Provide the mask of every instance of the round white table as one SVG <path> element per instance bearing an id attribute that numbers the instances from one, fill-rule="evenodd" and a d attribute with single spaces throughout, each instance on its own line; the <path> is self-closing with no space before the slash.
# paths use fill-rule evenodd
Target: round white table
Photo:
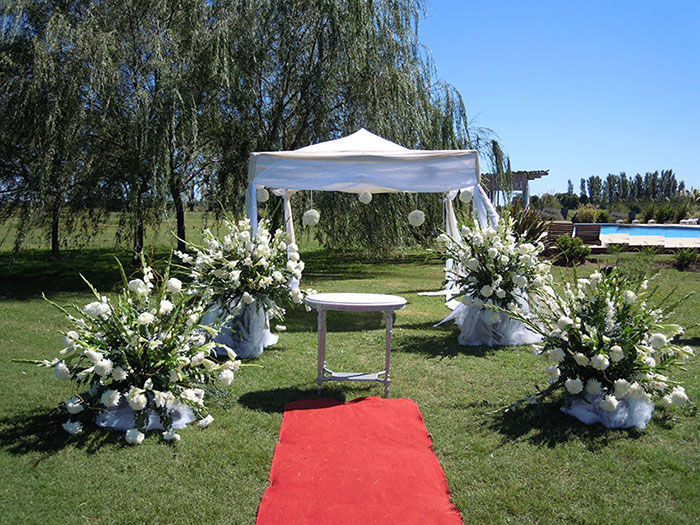
<path id="1" fill-rule="evenodd" d="M 391 339 L 393 320 L 393 312 L 404 308 L 407 301 L 402 297 L 391 295 L 360 293 L 320 293 L 306 297 L 306 303 L 318 312 L 318 350 L 317 375 L 318 393 L 320 394 L 323 382 L 328 381 L 376 381 L 384 384 L 385 396 L 389 395 L 390 377 L 390 361 Z M 326 364 L 326 334 L 327 330 L 326 321 L 328 310 L 337 311 L 367 312 L 380 311 L 385 312 L 386 328 L 385 369 L 375 373 L 335 372 L 329 369 Z"/>

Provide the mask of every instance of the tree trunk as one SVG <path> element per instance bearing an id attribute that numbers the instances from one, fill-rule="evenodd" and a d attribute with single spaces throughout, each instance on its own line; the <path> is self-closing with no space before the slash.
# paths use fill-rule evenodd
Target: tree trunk
<path id="1" fill-rule="evenodd" d="M 137 197 L 137 206 L 135 223 L 134 228 L 134 262 L 139 261 L 143 251 L 144 243 L 144 218 L 142 198 L 142 194 L 140 191 Z"/>
<path id="2" fill-rule="evenodd" d="M 61 201 L 59 196 L 57 196 L 54 201 L 52 212 L 51 240 L 51 250 L 53 258 L 59 258 L 59 229 L 60 217 Z"/>
<path id="3" fill-rule="evenodd" d="M 176 213 L 177 245 L 177 249 L 184 252 L 186 249 L 185 238 L 186 240 L 185 217 L 185 209 L 182 197 L 182 193 L 178 184 L 171 184 L 171 195 L 173 199 Z"/>

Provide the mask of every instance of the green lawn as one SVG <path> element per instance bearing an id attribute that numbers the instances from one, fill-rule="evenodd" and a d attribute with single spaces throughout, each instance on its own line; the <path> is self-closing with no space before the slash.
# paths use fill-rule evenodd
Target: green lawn
<path id="1" fill-rule="evenodd" d="M 559 412 L 554 405 L 508 415 L 493 411 L 533 391 L 535 383 L 545 382 L 544 370 L 528 347 L 508 348 L 459 347 L 456 326 L 431 327 L 447 313 L 439 298 L 417 296 L 418 291 L 438 289 L 442 280 L 441 259 L 427 252 L 378 263 L 349 256 L 316 251 L 302 254 L 306 262 L 305 283 L 321 291 L 361 291 L 400 294 L 410 303 L 396 315 L 392 359 L 392 397 L 409 397 L 418 403 L 433 438 L 434 449 L 446 473 L 452 496 L 466 523 L 696 523 L 700 504 L 700 424 L 692 406 L 671 414 L 658 410 L 645 432 L 582 425 Z M 94 430 L 71 439 L 59 426 L 66 418 L 55 413 L 56 406 L 72 395 L 71 385 L 54 380 L 50 370 L 9 361 L 14 358 L 53 358 L 61 346 L 57 330 L 65 326 L 62 315 L 40 298 L 42 290 L 58 303 L 90 301 L 90 294 L 77 275 L 81 271 L 102 290 L 110 291 L 119 277 L 110 251 L 67 252 L 58 264 L 48 260 L 45 252 L 34 252 L 15 260 L 0 254 L 0 360 L 0 521 L 10 523 L 253 523 L 265 487 L 286 401 L 315 397 L 316 315 L 299 310 L 289 313 L 286 334 L 257 361 L 262 367 L 246 367 L 237 374 L 228 406 L 211 405 L 215 421 L 208 429 L 190 428 L 181 431 L 182 440 L 171 447 L 153 435 L 137 448 L 124 445 L 123 435 Z M 383 367 L 383 329 L 381 315 L 329 313 L 328 366 L 342 370 L 374 371 Z M 700 290 L 700 273 L 674 271 L 659 264 L 653 269 L 665 289 Z M 335 383 L 324 386 L 324 396 L 349 400 L 359 396 L 382 395 L 380 384 Z M 695 357 L 679 377 L 692 400 L 700 400 L 700 358 Z M 679 322 L 689 325 L 697 323 L 698 297 L 693 297 L 677 311 Z M 693 328 L 683 336 L 684 342 L 700 349 L 700 330 Z M 625 255 L 626 265 L 635 265 L 636 255 Z"/>

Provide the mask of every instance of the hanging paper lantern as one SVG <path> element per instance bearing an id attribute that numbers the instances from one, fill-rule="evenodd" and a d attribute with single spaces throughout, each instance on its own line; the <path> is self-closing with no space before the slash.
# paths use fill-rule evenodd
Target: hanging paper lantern
<path id="1" fill-rule="evenodd" d="M 365 204 L 369 204 L 372 200 L 372 195 L 370 192 L 364 191 L 360 193 L 358 198 L 361 203 Z"/>
<path id="2" fill-rule="evenodd" d="M 461 190 L 459 196 L 460 201 L 464 203 L 468 203 L 472 201 L 473 195 L 471 191 L 464 189 L 466 190 Z"/>
<path id="3" fill-rule="evenodd" d="M 303 225 L 308 226 L 313 226 L 317 225 L 320 219 L 320 213 L 315 209 L 309 209 L 304 213 L 302 217 L 302 221 Z"/>
<path id="4" fill-rule="evenodd" d="M 268 201 L 269 199 L 269 192 L 263 187 L 258 187 L 256 190 L 256 199 L 258 203 L 264 203 Z"/>
<path id="5" fill-rule="evenodd" d="M 425 220 L 425 215 L 423 211 L 415 209 L 408 216 L 408 221 L 411 226 L 417 227 L 423 224 Z"/>

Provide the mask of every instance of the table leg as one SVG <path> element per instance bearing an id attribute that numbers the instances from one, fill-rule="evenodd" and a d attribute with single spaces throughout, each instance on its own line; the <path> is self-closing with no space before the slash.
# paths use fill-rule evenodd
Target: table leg
<path id="1" fill-rule="evenodd" d="M 388 397 L 389 393 L 389 387 L 391 382 L 390 377 L 390 361 L 391 341 L 393 321 L 393 312 L 389 311 L 390 312 L 386 312 L 386 327 L 385 372 L 384 385 L 385 393 L 385 397 Z"/>
<path id="2" fill-rule="evenodd" d="M 317 380 L 318 387 L 317 388 L 318 395 L 320 395 L 324 376 L 324 368 L 326 364 L 325 358 L 326 342 L 326 318 L 327 312 L 324 310 L 318 310 L 318 322 L 317 327 L 318 335 Z"/>

